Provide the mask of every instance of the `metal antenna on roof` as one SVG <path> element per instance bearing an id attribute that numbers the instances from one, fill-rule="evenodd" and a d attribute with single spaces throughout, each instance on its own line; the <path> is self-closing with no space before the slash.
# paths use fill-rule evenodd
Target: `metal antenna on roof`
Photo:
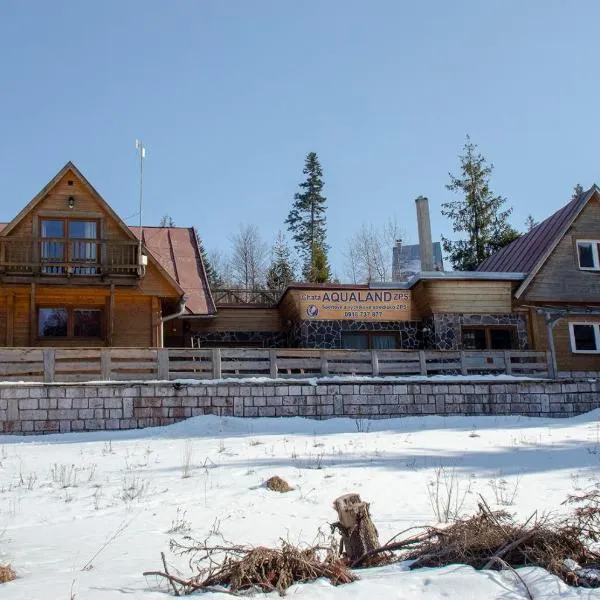
<path id="1" fill-rule="evenodd" d="M 146 150 L 141 140 L 136 140 L 136 150 L 138 151 L 140 159 L 140 174 L 139 197 L 139 226 L 140 230 L 139 237 L 139 257 L 138 259 L 141 264 L 142 249 L 143 229 L 142 218 L 143 196 L 143 161 L 145 157 Z"/>

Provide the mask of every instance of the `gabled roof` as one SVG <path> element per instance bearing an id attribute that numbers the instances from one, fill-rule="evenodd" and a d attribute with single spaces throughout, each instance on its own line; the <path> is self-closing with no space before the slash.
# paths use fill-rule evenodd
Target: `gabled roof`
<path id="1" fill-rule="evenodd" d="M 216 310 L 199 250 L 194 229 L 181 227 L 142 227 L 143 233 L 138 226 L 129 228 L 138 239 L 141 237 L 145 246 L 172 278 L 177 281 L 188 297 L 186 308 L 191 314 L 214 314 Z"/>
<path id="2" fill-rule="evenodd" d="M 183 228 L 144 228 L 143 241 L 148 251 L 149 260 L 167 280 L 178 293 L 188 295 L 186 310 L 194 314 L 211 314 L 216 311 L 193 229 Z M 0 223 L 0 236 L 7 236 L 20 221 L 44 199 L 55 185 L 70 171 L 77 177 L 95 199 L 120 227 L 128 238 L 138 241 L 139 237 L 139 228 L 130 227 L 126 225 L 71 161 L 69 161 L 57 174 L 19 213 L 10 223 Z"/>
<path id="3" fill-rule="evenodd" d="M 516 299 L 521 295 L 535 276 L 594 194 L 600 193 L 598 186 L 594 185 L 587 191 L 581 194 L 541 223 L 481 263 L 476 270 L 482 272 L 518 272 L 527 273 L 527 277 L 515 294 Z"/>

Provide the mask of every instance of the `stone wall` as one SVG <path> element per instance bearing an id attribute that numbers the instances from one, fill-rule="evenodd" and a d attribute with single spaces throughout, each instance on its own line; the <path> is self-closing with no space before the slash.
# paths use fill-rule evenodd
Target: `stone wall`
<path id="1" fill-rule="evenodd" d="M 383 383 L 359 381 L 334 382 L 322 379 L 316 385 L 295 381 L 276 381 L 252 384 L 232 381 L 215 384 L 148 383 L 142 384 L 115 383 L 97 384 L 25 384 L 0 386 L 0 430 L 6 433 L 27 434 L 80 431 L 128 429 L 170 424 L 192 416 L 211 414 L 224 416 L 261 417 L 305 416 L 315 418 L 346 417 L 386 418 L 413 415 L 516 415 L 559 417 L 572 416 L 600 407 L 600 380 L 538 381 L 533 380 L 485 382 L 464 380 L 444 383 L 393 381 Z"/>
<path id="2" fill-rule="evenodd" d="M 294 325 L 292 337 L 295 345 L 302 348 L 342 349 L 342 333 L 359 332 L 388 332 L 396 334 L 399 338 L 399 349 L 410 350 L 423 348 L 420 322 L 414 321 L 369 321 L 323 320 L 303 320 Z"/>
<path id="3" fill-rule="evenodd" d="M 433 327 L 433 340 L 426 340 L 426 347 L 432 347 L 442 350 L 457 350 L 462 348 L 461 331 L 461 326 L 488 326 L 508 325 L 516 327 L 518 347 L 520 351 L 528 348 L 527 325 L 526 319 L 522 316 L 517 314 L 450 314 L 435 314 L 428 324 L 429 327 Z"/>

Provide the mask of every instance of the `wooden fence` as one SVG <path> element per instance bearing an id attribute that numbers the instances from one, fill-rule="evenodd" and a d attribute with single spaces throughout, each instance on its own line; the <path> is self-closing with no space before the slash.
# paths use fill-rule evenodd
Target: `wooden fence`
<path id="1" fill-rule="evenodd" d="M 393 351 L 375 350 L 369 351 L 335 350 L 223 348 L 206 349 L 105 348 L 0 348 L 0 381 L 78 382 L 89 381 L 208 379 L 255 377 L 263 376 L 272 378 L 338 376 L 411 376 L 446 375 L 499 374 L 551 376 L 551 362 L 546 352 L 522 351 Z"/>

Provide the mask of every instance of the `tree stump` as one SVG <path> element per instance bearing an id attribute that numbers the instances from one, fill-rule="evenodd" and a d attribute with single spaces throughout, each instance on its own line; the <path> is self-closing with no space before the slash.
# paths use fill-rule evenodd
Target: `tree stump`
<path id="1" fill-rule="evenodd" d="M 332 530 L 337 529 L 341 534 L 340 554 L 345 555 L 350 562 L 354 562 L 368 552 L 380 547 L 377 530 L 371 519 L 369 511 L 369 503 L 363 502 L 357 493 L 342 495 L 334 501 L 333 508 L 338 512 L 338 522 L 332 524 Z"/>

